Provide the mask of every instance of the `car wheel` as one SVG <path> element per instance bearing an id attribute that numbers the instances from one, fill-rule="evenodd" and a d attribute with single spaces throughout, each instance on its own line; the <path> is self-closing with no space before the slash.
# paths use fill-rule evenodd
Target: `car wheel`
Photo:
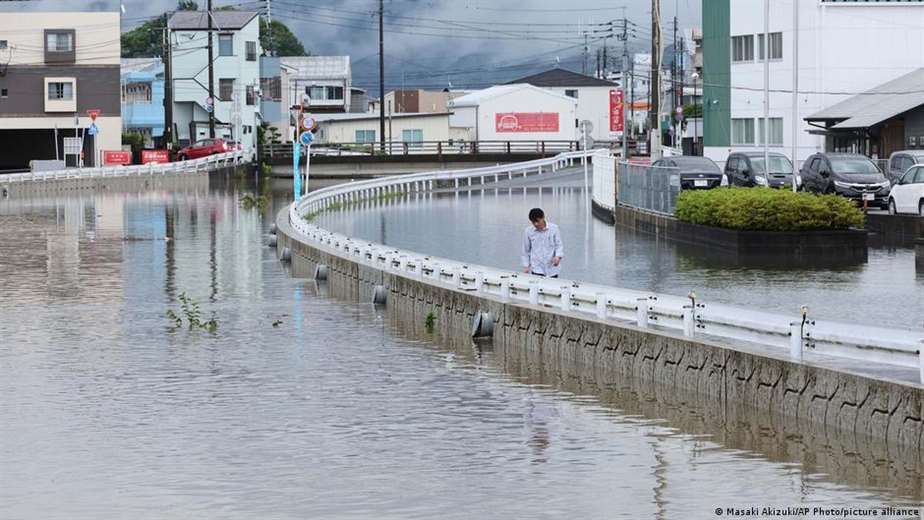
<path id="1" fill-rule="evenodd" d="M 924 199 L 922 199 L 919 203 L 919 208 L 918 212 L 919 216 L 924 217 Z"/>
<path id="2" fill-rule="evenodd" d="M 888 213 L 891 215 L 896 215 L 897 211 L 894 199 L 890 198 L 888 202 Z"/>

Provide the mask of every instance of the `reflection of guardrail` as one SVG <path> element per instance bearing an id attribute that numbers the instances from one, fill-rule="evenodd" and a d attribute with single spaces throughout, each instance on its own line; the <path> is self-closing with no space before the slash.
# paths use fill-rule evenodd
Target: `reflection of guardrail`
<path id="1" fill-rule="evenodd" d="M 85 168 L 73 168 L 62 170 L 13 174 L 0 176 L 0 184 L 39 181 L 89 179 L 161 175 L 185 173 L 192 173 L 231 166 L 244 162 L 244 151 L 234 151 L 191 160 L 157 164 Z"/>
<path id="2" fill-rule="evenodd" d="M 806 348 L 823 355 L 918 368 L 924 383 L 924 334 L 915 331 L 870 327 L 811 319 L 806 313 L 788 316 L 698 301 L 694 295 L 680 297 L 558 279 L 548 279 L 481 265 L 468 264 L 353 238 L 326 230 L 305 220 L 303 216 L 317 213 L 335 204 L 339 207 L 389 194 L 422 196 L 436 188 L 483 185 L 520 176 L 550 174 L 584 156 L 583 152 L 573 152 L 546 159 L 486 168 L 421 173 L 361 181 L 320 189 L 309 194 L 289 207 L 289 221 L 302 240 L 321 250 L 357 263 L 408 278 L 421 280 L 503 301 L 546 306 L 597 319 L 681 333 L 689 337 L 700 335 L 729 342 L 746 342 L 767 346 L 800 361 Z"/>
<path id="3" fill-rule="evenodd" d="M 624 205 L 648 211 L 671 215 L 674 213 L 677 198 L 681 189 L 678 168 L 655 167 L 647 165 L 619 162 L 617 178 L 618 186 L 618 203 Z"/>
<path id="4" fill-rule="evenodd" d="M 446 141 L 396 142 L 385 143 L 384 152 L 380 143 L 322 143 L 314 144 L 311 149 L 313 155 L 342 156 L 370 156 L 379 155 L 392 156 L 415 155 L 462 155 L 495 154 L 552 155 L 560 153 L 579 150 L 579 143 L 575 141 L 477 141 L 450 140 Z M 269 157 L 292 157 L 292 143 L 275 143 L 264 146 L 262 153 Z"/>

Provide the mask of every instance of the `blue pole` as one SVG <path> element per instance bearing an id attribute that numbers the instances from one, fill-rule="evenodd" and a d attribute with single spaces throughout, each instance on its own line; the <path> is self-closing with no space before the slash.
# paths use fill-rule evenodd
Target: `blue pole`
<path id="1" fill-rule="evenodd" d="M 293 183 L 294 199 L 297 203 L 300 200 L 302 191 L 301 186 L 301 177 L 299 169 L 299 165 L 301 152 L 301 144 L 297 138 L 293 144 Z"/>

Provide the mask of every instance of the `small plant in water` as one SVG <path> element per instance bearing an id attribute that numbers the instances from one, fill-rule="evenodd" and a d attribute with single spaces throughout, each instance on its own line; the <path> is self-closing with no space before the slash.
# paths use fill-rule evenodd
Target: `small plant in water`
<path id="1" fill-rule="evenodd" d="M 214 315 L 208 321 L 203 321 L 199 303 L 183 292 L 178 296 L 181 306 L 179 315 L 172 309 L 167 309 L 166 316 L 174 325 L 173 330 L 180 329 L 183 325 L 183 316 L 187 320 L 189 330 L 198 329 L 204 330 L 210 333 L 214 333 L 218 330 L 219 323 L 217 319 Z"/>
<path id="2" fill-rule="evenodd" d="M 434 312 L 430 310 L 426 316 L 425 321 L 425 325 L 428 332 L 432 332 L 435 326 L 436 320 L 436 316 Z"/>
<path id="3" fill-rule="evenodd" d="M 257 208 L 261 210 L 265 209 L 269 202 L 269 198 L 265 195 L 260 195 L 256 196 L 251 194 L 245 194 L 240 199 L 240 206 L 244 209 L 250 209 Z"/>

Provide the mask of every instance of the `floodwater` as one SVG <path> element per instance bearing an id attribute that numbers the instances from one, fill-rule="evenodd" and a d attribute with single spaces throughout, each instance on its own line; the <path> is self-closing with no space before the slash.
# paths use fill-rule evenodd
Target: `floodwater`
<path id="1" fill-rule="evenodd" d="M 474 191 L 375 203 L 321 215 L 317 223 L 338 232 L 423 253 L 496 267 L 519 270 L 520 249 L 530 207 L 542 207 L 550 220 L 560 226 L 565 247 L 562 277 L 613 286 L 682 296 L 694 291 L 700 301 L 710 301 L 770 312 L 798 315 L 800 307 L 808 304 L 812 317 L 879 326 L 919 329 L 924 325 L 924 273 L 916 273 L 914 251 L 910 248 L 870 248 L 868 262 L 835 268 L 815 265 L 746 267 L 684 246 L 609 225 L 591 216 L 581 173 L 562 176 L 557 182 L 544 179 L 515 180 L 513 189 Z"/>
<path id="2" fill-rule="evenodd" d="M 905 460 L 864 459 L 865 450 L 841 448 L 832 438 L 811 442 L 740 421 L 719 425 L 694 407 L 667 403 L 627 380 L 602 389 L 569 386 L 536 368 L 511 366 L 491 347 L 452 342 L 424 333 L 371 305 L 334 299 L 312 282 L 291 278 L 264 243 L 264 234 L 289 189 L 283 186 L 264 210 L 241 208 L 238 198 L 254 189 L 249 181 L 215 177 L 164 190 L 89 191 L 0 201 L 0 519 L 199 518 L 500 518 L 715 518 L 714 508 L 762 506 L 874 507 L 921 504 L 920 473 Z M 360 213 L 357 225 L 385 214 L 389 241 L 404 227 L 415 230 L 415 247 L 426 250 L 447 239 L 420 236 L 440 229 L 401 206 Z M 482 234 L 501 229 L 489 217 L 519 214 L 503 204 L 460 206 L 433 201 L 425 207 L 443 221 L 451 215 L 470 215 L 451 229 L 482 226 Z M 184 293 L 198 302 L 203 319 L 218 319 L 216 332 L 175 330 L 165 315 L 169 308 L 183 316 L 178 299 Z M 506 249 L 482 240 L 468 244 L 468 255 Z M 573 224 L 563 226 L 572 241 L 569 270 L 579 265 Z M 600 234 L 590 251 L 614 251 L 601 239 L 606 229 L 591 225 Z M 558 213 L 574 196 L 566 194 L 549 212 Z M 660 284 L 677 260 L 664 261 Z"/>

